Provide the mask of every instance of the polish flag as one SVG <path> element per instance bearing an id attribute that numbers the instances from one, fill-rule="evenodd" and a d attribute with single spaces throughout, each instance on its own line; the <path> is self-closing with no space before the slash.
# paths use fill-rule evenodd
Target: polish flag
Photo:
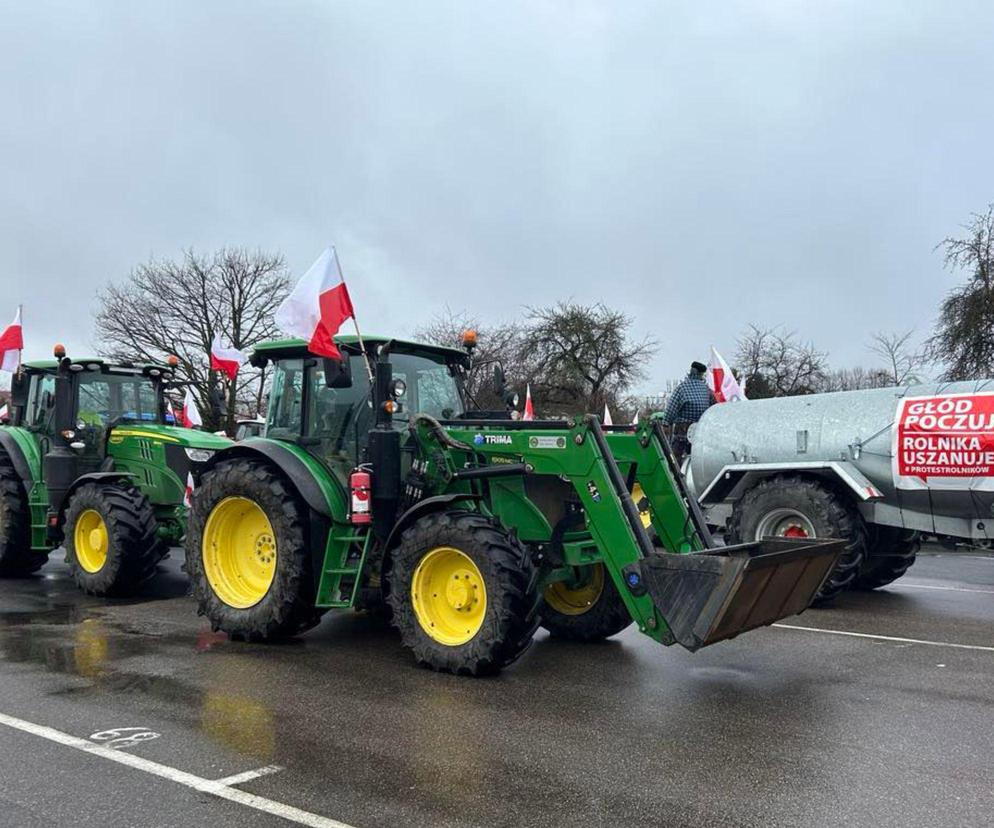
<path id="1" fill-rule="evenodd" d="M 202 426 L 203 422 L 190 387 L 188 387 L 186 393 L 183 404 L 179 413 L 179 423 L 182 427 L 189 428 L 193 428 L 197 426 Z"/>
<path id="2" fill-rule="evenodd" d="M 530 383 L 526 387 L 526 398 L 522 420 L 526 421 L 530 421 L 534 420 L 534 412 L 531 394 L 530 391 Z"/>
<path id="3" fill-rule="evenodd" d="M 20 354 L 23 348 L 23 340 L 21 320 L 21 309 L 19 305 L 13 322 L 0 333 L 0 369 L 12 372 L 17 370 L 20 364 Z"/>
<path id="4" fill-rule="evenodd" d="M 2 407 L 0 407 L 0 421 L 5 422 L 9 420 L 9 409 L 8 404 L 4 403 Z"/>
<path id="5" fill-rule="evenodd" d="M 194 480 L 192 476 L 192 472 L 188 472 L 183 501 L 184 506 L 190 508 L 192 501 L 192 497 L 195 487 Z"/>
<path id="6" fill-rule="evenodd" d="M 232 347 L 225 347 L 222 343 L 221 336 L 218 332 L 212 343 L 210 353 L 210 369 L 224 372 L 230 380 L 234 381 L 240 368 L 247 360 L 246 355 L 241 351 Z"/>
<path id="7" fill-rule="evenodd" d="M 742 400 L 746 399 L 744 390 L 739 384 L 725 361 L 712 345 L 709 369 L 707 376 L 707 382 L 718 403 Z"/>
<path id="8" fill-rule="evenodd" d="M 355 316 L 348 290 L 343 278 L 334 247 L 328 247 L 300 280 L 291 293 L 275 312 L 274 318 L 278 326 L 285 332 L 307 340 L 310 353 L 341 360 L 342 356 L 333 339 L 344 321 Z"/>
<path id="9" fill-rule="evenodd" d="M 613 426 L 613 420 L 608 406 L 605 402 L 603 420 L 602 424 L 606 426 Z"/>

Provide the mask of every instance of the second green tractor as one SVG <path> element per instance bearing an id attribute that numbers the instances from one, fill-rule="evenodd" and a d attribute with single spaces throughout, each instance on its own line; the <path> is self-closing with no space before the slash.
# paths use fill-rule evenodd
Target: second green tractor
<path id="1" fill-rule="evenodd" d="M 54 548 L 64 544 L 71 575 L 82 590 L 98 596 L 130 596 L 152 575 L 170 547 L 181 543 L 185 534 L 187 511 L 184 501 L 189 481 L 215 452 L 233 444 L 223 437 L 170 425 L 167 421 L 163 389 L 173 378 L 173 365 L 112 363 L 99 358 L 71 359 L 57 346 L 55 359 L 27 362 L 13 378 L 11 402 L 12 424 L 0 428 L 0 577 L 26 576 L 41 568 Z"/>

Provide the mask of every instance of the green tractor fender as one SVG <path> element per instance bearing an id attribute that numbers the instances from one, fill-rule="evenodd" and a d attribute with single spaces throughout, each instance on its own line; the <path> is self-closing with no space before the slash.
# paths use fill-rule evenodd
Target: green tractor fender
<path id="1" fill-rule="evenodd" d="M 262 461 L 275 468 L 285 476 L 311 510 L 323 519 L 343 521 L 347 519 L 346 498 L 341 484 L 312 457 L 303 450 L 295 446 L 261 438 L 244 441 L 214 454 L 205 465 L 202 473 L 212 470 L 220 461 L 245 457 Z"/>
<path id="2" fill-rule="evenodd" d="M 73 496 L 78 489 L 89 483 L 97 483 L 101 484 L 122 481 L 126 482 L 136 479 L 133 474 L 117 471 L 103 471 L 101 472 L 92 472 L 84 474 L 75 479 L 63 496 L 61 500 L 55 507 L 58 517 L 58 529 L 63 526 L 67 510 Z"/>
<path id="3" fill-rule="evenodd" d="M 431 513 L 448 510 L 452 504 L 461 501 L 480 501 L 483 496 L 471 493 L 451 493 L 442 495 L 425 498 L 406 510 L 399 518 L 390 532 L 385 545 L 385 549 L 389 550 L 398 542 L 402 532 L 416 521 Z"/>
<path id="4" fill-rule="evenodd" d="M 31 492 L 35 478 L 40 476 L 40 456 L 32 438 L 17 427 L 8 427 L 0 429 L 0 445 L 10 458 L 14 469 L 22 481 L 26 492 Z"/>

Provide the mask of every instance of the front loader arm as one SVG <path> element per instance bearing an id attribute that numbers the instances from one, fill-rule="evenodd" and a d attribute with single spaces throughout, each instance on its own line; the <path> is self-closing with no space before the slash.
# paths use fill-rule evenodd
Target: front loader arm
<path id="1" fill-rule="evenodd" d="M 644 633 L 663 644 L 679 643 L 691 651 L 804 610 L 834 566 L 844 544 L 834 541 L 766 541 L 734 547 L 712 548 L 707 531 L 652 424 L 633 432 L 605 434 L 595 416 L 566 421 L 451 421 L 443 424 L 450 439 L 441 441 L 436 430 L 417 422 L 414 431 L 425 495 L 470 490 L 480 498 L 476 506 L 513 531 L 525 527 L 520 537 L 528 544 L 546 582 L 568 577 L 569 568 L 603 563 L 630 615 Z M 583 515 L 567 543 L 562 543 L 563 560 L 549 559 L 556 532 L 550 521 L 536 521 L 537 505 L 530 496 L 529 480 L 543 477 L 563 480 Z M 654 549 L 629 490 L 633 479 L 643 485 L 654 527 L 664 549 Z"/>

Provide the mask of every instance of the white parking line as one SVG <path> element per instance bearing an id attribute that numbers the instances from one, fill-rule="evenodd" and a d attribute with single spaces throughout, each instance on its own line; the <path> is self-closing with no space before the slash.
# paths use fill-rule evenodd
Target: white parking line
<path id="1" fill-rule="evenodd" d="M 902 581 L 887 585 L 887 588 L 902 588 L 923 589 L 962 592 L 967 593 L 994 594 L 994 590 L 952 587 L 920 584 L 906 583 Z"/>
<path id="2" fill-rule="evenodd" d="M 235 786 L 260 777 L 273 774 L 284 769 L 278 765 L 269 765 L 254 770 L 250 770 L 214 781 L 216 784 L 223 785 L 228 787 Z"/>
<path id="3" fill-rule="evenodd" d="M 52 728 L 0 713 L 0 724 L 47 740 L 61 745 L 88 753 L 220 798 L 303 825 L 315 828 L 354 828 L 345 823 L 331 819 L 228 786 L 232 777 L 219 780 L 209 780 L 172 767 L 119 751 L 71 735 Z"/>
<path id="4" fill-rule="evenodd" d="M 994 652 L 994 646 L 983 646 L 896 637 L 883 635 L 807 627 L 805 626 L 776 623 L 771 626 L 783 629 L 798 630 L 834 635 L 846 636 L 902 643 L 926 645 L 979 651 Z"/>

